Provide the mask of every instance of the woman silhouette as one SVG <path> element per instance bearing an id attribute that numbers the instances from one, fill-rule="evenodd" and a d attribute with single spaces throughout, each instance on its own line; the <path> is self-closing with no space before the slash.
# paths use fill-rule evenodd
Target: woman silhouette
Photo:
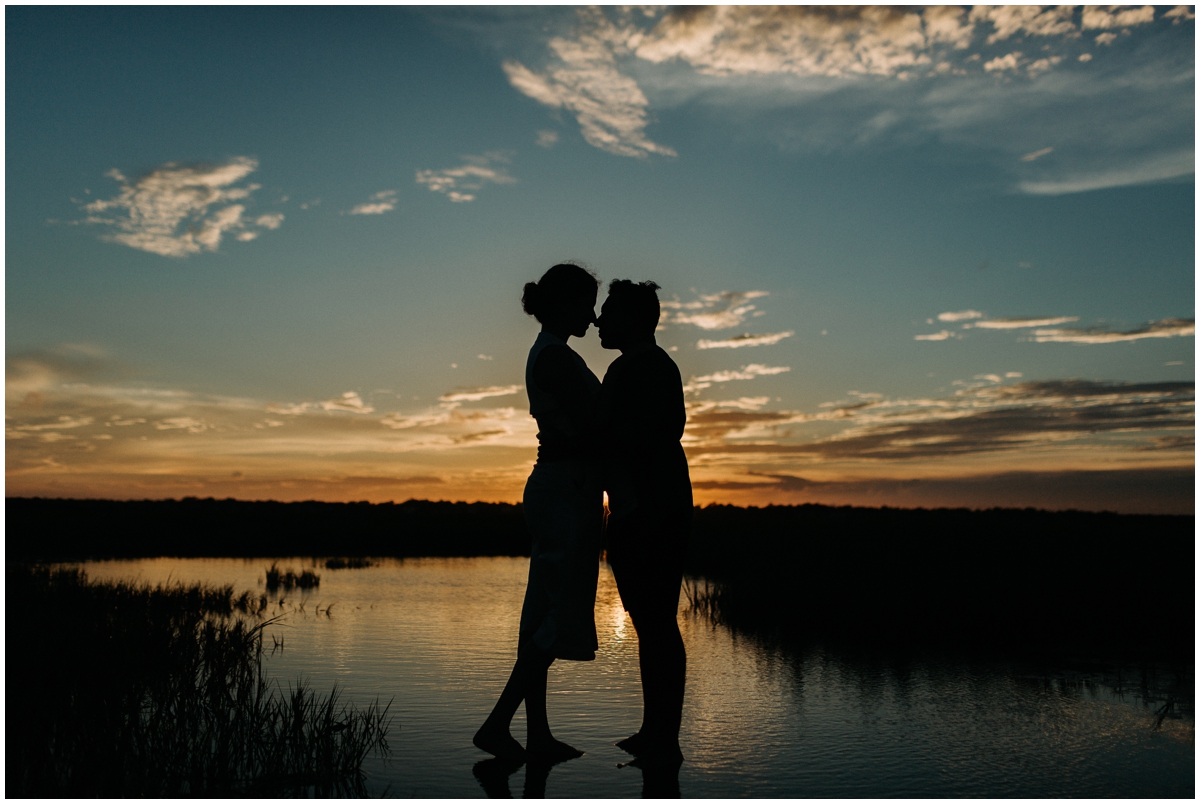
<path id="1" fill-rule="evenodd" d="M 547 670 L 555 659 L 594 660 L 597 643 L 594 614 L 603 513 L 602 490 L 595 462 L 594 440 L 600 383 L 581 357 L 566 344 L 569 337 L 582 337 L 594 321 L 599 282 L 592 273 L 572 263 L 551 266 L 537 283 L 526 283 L 522 300 L 524 310 L 543 324 L 527 360 L 526 383 L 531 413 L 538 422 L 538 458 L 524 491 L 524 514 L 533 539 L 528 583 L 519 626 L 518 658 L 498 702 L 472 742 L 478 747 L 503 759 L 524 761 L 527 757 L 553 761 L 578 757 L 583 753 L 552 737 L 546 714 Z M 523 699 L 527 711 L 527 743 L 524 748 L 510 735 L 511 720 Z"/>

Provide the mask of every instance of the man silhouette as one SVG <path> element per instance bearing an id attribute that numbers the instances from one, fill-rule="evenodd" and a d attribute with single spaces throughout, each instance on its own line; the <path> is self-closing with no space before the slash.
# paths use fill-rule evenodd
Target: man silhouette
<path id="1" fill-rule="evenodd" d="M 654 334 L 660 314 L 656 283 L 613 280 L 597 323 L 602 347 L 623 353 L 607 369 L 600 396 L 603 469 L 610 510 L 607 528 L 608 557 L 624 607 L 631 616 L 639 642 L 639 659 L 644 705 L 642 729 L 616 744 L 637 757 L 640 764 L 682 761 L 678 740 L 684 692 L 686 655 L 676 618 L 685 550 L 692 514 L 692 493 L 686 457 L 680 443 L 686 419 L 681 376 L 672 358 L 656 344 Z"/>

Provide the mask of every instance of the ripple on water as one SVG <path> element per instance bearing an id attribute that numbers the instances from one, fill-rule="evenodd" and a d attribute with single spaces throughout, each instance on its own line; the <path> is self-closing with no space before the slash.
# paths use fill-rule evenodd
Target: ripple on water
<path id="1" fill-rule="evenodd" d="M 934 660 L 890 663 L 811 650 L 800 654 L 771 649 L 681 612 L 680 622 L 689 656 L 680 789 L 684 797 L 918 797 L 1194 797 L 1194 711 L 1190 707 L 1154 730 L 1156 703 L 1131 692 L 1115 694 L 1111 678 L 1097 681 L 1003 665 Z M 392 757 L 368 759 L 369 790 L 394 796 L 477 797 L 485 794 L 471 768 L 484 757 L 469 741 L 499 693 L 511 668 L 528 563 L 525 558 L 385 560 L 365 570 L 318 569 L 322 585 L 310 594 L 284 596 L 287 618 L 266 636 L 282 639 L 286 647 L 268 658 L 269 672 L 284 682 L 303 676 L 318 690 L 337 685 L 354 701 L 393 700 Z M 551 671 L 548 710 L 557 735 L 587 752 L 584 757 L 555 767 L 544 780 L 522 768 L 507 780 L 513 795 L 543 791 L 550 797 L 629 797 L 642 795 L 644 779 L 635 768 L 616 768 L 629 757 L 611 744 L 639 727 L 641 706 L 636 640 L 607 568 L 601 569 L 596 613 L 601 648 L 594 663 L 557 662 Z M 262 590 L 265 561 L 234 559 L 155 559 L 88 563 L 90 577 L 198 581 Z M 279 567 L 309 568 L 307 559 L 282 559 Z M 524 734 L 519 713 L 513 733 Z"/>

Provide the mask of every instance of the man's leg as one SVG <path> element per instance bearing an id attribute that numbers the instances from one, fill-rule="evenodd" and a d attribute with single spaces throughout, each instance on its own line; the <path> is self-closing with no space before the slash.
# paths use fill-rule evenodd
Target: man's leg
<path id="1" fill-rule="evenodd" d="M 631 612 L 639 643 L 639 659 L 644 699 L 644 716 L 640 742 L 646 751 L 652 746 L 676 748 L 681 721 L 686 673 L 686 653 L 673 608 L 668 612 L 664 605 Z"/>

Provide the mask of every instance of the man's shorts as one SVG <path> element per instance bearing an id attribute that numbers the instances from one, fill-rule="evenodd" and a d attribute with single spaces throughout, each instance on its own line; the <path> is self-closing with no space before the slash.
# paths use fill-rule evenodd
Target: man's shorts
<path id="1" fill-rule="evenodd" d="M 613 571 L 624 608 L 635 617 L 661 615 L 673 618 L 677 609 L 682 581 L 687 538 L 690 528 L 690 509 L 685 516 L 647 516 L 636 513 L 607 525 L 608 561 Z"/>

